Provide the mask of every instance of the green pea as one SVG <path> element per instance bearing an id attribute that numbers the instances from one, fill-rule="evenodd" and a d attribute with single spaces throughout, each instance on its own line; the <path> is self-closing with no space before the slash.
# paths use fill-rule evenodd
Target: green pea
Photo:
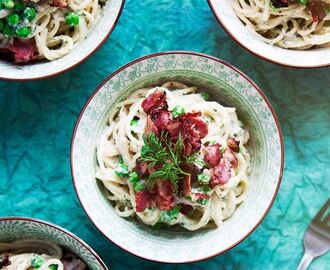
<path id="1" fill-rule="evenodd" d="M 200 174 L 198 174 L 198 182 L 199 182 L 203 184 L 205 184 L 209 183 L 210 179 L 210 176 L 206 174 L 202 173 Z"/>
<path id="2" fill-rule="evenodd" d="M 128 166 L 124 164 L 119 164 L 115 169 L 115 174 L 120 177 L 124 177 L 128 176 L 129 172 Z"/>
<path id="3" fill-rule="evenodd" d="M 204 100 L 209 100 L 209 93 L 205 92 L 202 92 L 201 95 Z"/>
<path id="4" fill-rule="evenodd" d="M 8 15 L 6 18 L 8 24 L 12 26 L 16 26 L 20 21 L 20 16 L 18 14 L 15 13 Z"/>
<path id="5" fill-rule="evenodd" d="M 24 3 L 21 1 L 17 2 L 15 3 L 17 4 L 15 4 L 13 9 L 19 11 L 23 10 L 24 8 Z"/>
<path id="6" fill-rule="evenodd" d="M 66 17 L 66 21 L 67 25 L 72 26 L 78 25 L 79 23 L 79 17 L 76 13 L 72 12 L 68 12 L 70 13 L 67 13 Z"/>
<path id="7" fill-rule="evenodd" d="M 172 111 L 172 113 L 173 117 L 177 118 L 178 117 L 181 115 L 185 114 L 185 109 L 183 107 L 179 106 L 175 106 Z"/>
<path id="8" fill-rule="evenodd" d="M 144 189 L 145 186 L 144 185 L 142 182 L 137 182 L 134 186 L 134 190 L 136 191 L 140 191 Z"/>
<path id="9" fill-rule="evenodd" d="M 14 1 L 12 0 L 2 0 L 1 3 L 2 1 L 2 6 L 7 9 L 13 9 L 15 5 Z"/>
<path id="10" fill-rule="evenodd" d="M 41 267 L 45 262 L 45 261 L 41 256 L 38 255 L 34 256 L 31 260 L 31 266 L 37 269 Z"/>
<path id="11" fill-rule="evenodd" d="M 134 185 L 139 181 L 139 174 L 138 176 L 137 172 L 133 172 L 129 174 L 129 178 L 130 182 Z"/>
<path id="12" fill-rule="evenodd" d="M 33 8 L 28 7 L 24 10 L 23 14 L 24 18 L 25 18 L 29 21 L 31 21 L 35 19 L 36 17 L 36 10 Z"/>
<path id="13" fill-rule="evenodd" d="M 16 35 L 21 38 L 26 38 L 31 34 L 31 30 L 30 27 L 20 27 L 22 28 L 18 28 L 16 31 Z"/>
<path id="14" fill-rule="evenodd" d="M 14 29 L 10 26 L 7 24 L 5 24 L 3 28 L 3 34 L 7 37 L 12 37 L 15 33 Z"/>

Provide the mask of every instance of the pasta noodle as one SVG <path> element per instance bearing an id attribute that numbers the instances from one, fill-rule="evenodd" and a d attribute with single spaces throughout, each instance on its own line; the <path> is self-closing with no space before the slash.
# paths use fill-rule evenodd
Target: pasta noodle
<path id="1" fill-rule="evenodd" d="M 294 49 L 303 50 L 318 47 L 330 47 L 330 14 L 325 10 L 321 20 L 317 18 L 318 14 L 312 14 L 307 5 L 304 5 L 294 1 L 289 2 L 290 5 L 276 8 L 273 6 L 273 2 L 287 3 L 287 1 L 276 0 L 233 0 L 232 6 L 239 19 L 252 31 L 256 33 L 267 43 L 288 49 Z M 314 2 L 321 1 L 325 7 L 330 5 L 330 0 L 314 0 Z"/>
<path id="2" fill-rule="evenodd" d="M 123 101 L 117 104 L 116 108 L 109 114 L 108 125 L 97 146 L 97 158 L 98 166 L 94 176 L 104 184 L 108 199 L 113 202 L 116 213 L 122 217 L 136 217 L 146 225 L 155 225 L 161 222 L 170 225 L 179 224 L 186 229 L 193 231 L 214 224 L 221 227 L 222 222 L 232 216 L 237 206 L 244 201 L 249 183 L 248 178 L 250 163 L 250 154 L 244 146 L 249 141 L 249 133 L 238 119 L 234 108 L 225 107 L 214 101 L 206 101 L 198 91 L 197 87 L 189 87 L 179 82 L 167 82 L 160 87 L 140 89 L 134 92 Z M 116 174 L 116 167 L 120 159 L 127 165 L 129 170 L 133 171 L 140 156 L 144 142 L 143 138 L 148 119 L 141 106 L 144 99 L 156 91 L 165 91 L 169 110 L 172 111 L 178 105 L 185 108 L 185 112 L 201 112 L 201 116 L 207 124 L 208 134 L 201 140 L 204 145 L 214 142 L 220 143 L 223 148 L 227 147 L 227 139 L 234 136 L 240 143 L 240 151 L 234 154 L 239 165 L 231 170 L 231 179 L 225 184 L 221 184 L 208 191 L 210 199 L 202 204 L 184 197 L 176 195 L 174 200 L 176 205 L 183 204 L 188 205 L 194 209 L 192 216 L 180 213 L 173 219 L 164 219 L 162 211 L 154 207 L 148 208 L 141 212 L 136 212 L 136 192 L 133 185 L 127 177 L 121 177 Z M 211 174 L 210 170 L 204 169 L 203 173 L 207 176 Z M 133 119 L 139 119 L 137 123 L 132 125 Z M 192 193 L 200 191 L 193 187 Z"/>

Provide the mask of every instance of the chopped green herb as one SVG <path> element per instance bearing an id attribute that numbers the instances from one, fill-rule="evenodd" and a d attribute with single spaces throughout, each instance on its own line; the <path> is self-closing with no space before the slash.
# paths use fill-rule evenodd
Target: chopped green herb
<path id="1" fill-rule="evenodd" d="M 2 31 L 4 27 L 4 22 L 3 24 L 2 20 L 0 20 L 0 31 Z"/>
<path id="2" fill-rule="evenodd" d="M 298 0 L 299 3 L 303 5 L 307 5 L 309 1 L 310 0 Z"/>
<path id="3" fill-rule="evenodd" d="M 224 124 L 223 122 L 220 126 L 220 129 L 223 129 L 225 125 Z"/>
<path id="4" fill-rule="evenodd" d="M 181 115 L 185 114 L 185 109 L 183 107 L 179 106 L 175 106 L 172 111 L 172 114 L 174 118 L 176 118 L 180 116 Z"/>
<path id="5" fill-rule="evenodd" d="M 208 99 L 209 101 L 209 93 L 205 92 L 202 92 L 201 95 L 203 99 L 207 101 Z"/>
<path id="6" fill-rule="evenodd" d="M 128 176 L 129 172 L 128 166 L 124 164 L 119 164 L 115 169 L 115 174 L 120 177 L 124 177 Z"/>
<path id="7" fill-rule="evenodd" d="M 58 265 L 56 264 L 51 264 L 50 266 L 49 264 L 49 269 L 52 270 L 58 270 Z"/>
<path id="8" fill-rule="evenodd" d="M 140 191 L 144 189 L 145 187 L 144 182 L 143 184 L 140 180 L 140 182 L 137 182 L 134 186 L 134 190 L 136 191 Z"/>
<path id="9" fill-rule="evenodd" d="M 139 121 L 139 120 L 134 118 L 134 119 L 131 120 L 130 125 L 133 126 L 137 125 Z"/>
<path id="10" fill-rule="evenodd" d="M 120 164 L 124 164 L 124 161 L 122 155 L 119 155 L 118 160 Z"/>
<path id="11" fill-rule="evenodd" d="M 210 180 L 210 176 L 204 173 L 200 173 L 202 174 L 198 174 L 198 182 L 202 184 L 208 184 Z"/>
<path id="12" fill-rule="evenodd" d="M 179 207 L 174 207 L 173 209 L 166 211 L 161 211 L 160 218 L 161 221 L 164 222 L 169 222 L 175 219 L 179 213 Z"/>
<path id="13" fill-rule="evenodd" d="M 201 205 L 203 205 L 207 204 L 209 200 L 207 199 L 203 199 L 201 198 L 197 200 L 197 203 Z"/>
<path id="14" fill-rule="evenodd" d="M 139 181 L 139 176 L 137 172 L 133 172 L 129 174 L 129 178 L 130 182 L 134 185 Z"/>
<path id="15" fill-rule="evenodd" d="M 213 189 L 208 185 L 203 185 L 202 188 L 203 192 L 207 192 L 205 193 L 212 191 Z"/>
<path id="16" fill-rule="evenodd" d="M 213 140 L 211 142 L 210 140 L 210 145 L 213 145 L 217 143 L 215 142 L 217 141 Z"/>
<path id="17" fill-rule="evenodd" d="M 190 195 L 183 197 L 188 200 L 191 200 L 192 199 Z"/>
<path id="18" fill-rule="evenodd" d="M 36 255 L 33 258 L 32 256 L 31 262 L 31 266 L 37 269 L 41 267 L 45 262 L 44 258 L 40 257 L 42 256 Z"/>

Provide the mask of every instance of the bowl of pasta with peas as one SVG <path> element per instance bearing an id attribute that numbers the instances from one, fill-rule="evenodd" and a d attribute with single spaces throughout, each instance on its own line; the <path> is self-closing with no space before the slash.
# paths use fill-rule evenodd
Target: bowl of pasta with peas
<path id="1" fill-rule="evenodd" d="M 269 102 L 258 87 L 244 74 L 224 61 L 205 55 L 192 52 L 176 51 L 152 54 L 133 61 L 112 74 L 97 88 L 85 105 L 76 124 L 71 144 L 71 168 L 74 185 L 80 202 L 91 220 L 106 237 L 125 250 L 136 255 L 150 260 L 171 263 L 178 263 L 198 261 L 223 253 L 243 240 L 256 228 L 269 210 L 279 187 L 283 166 L 283 140 L 278 120 Z"/>
<path id="2" fill-rule="evenodd" d="M 56 225 L 40 220 L 22 217 L 0 217 L 0 269 L 3 270 L 91 270 L 106 270 L 108 269 L 99 256 L 86 243 L 70 232 Z"/>
<path id="3" fill-rule="evenodd" d="M 100 47 L 114 28 L 119 17 L 124 4 L 124 0 L 31 0 L 0 0 L 0 79 L 19 80 L 28 80 L 39 79 L 53 76 L 68 70 L 76 66 L 87 58 Z"/>
<path id="4" fill-rule="evenodd" d="M 313 68 L 330 66 L 330 0 L 208 0 L 210 6 L 215 16 L 223 27 L 235 41 L 254 54 L 268 61 L 290 67 L 305 68 Z"/>

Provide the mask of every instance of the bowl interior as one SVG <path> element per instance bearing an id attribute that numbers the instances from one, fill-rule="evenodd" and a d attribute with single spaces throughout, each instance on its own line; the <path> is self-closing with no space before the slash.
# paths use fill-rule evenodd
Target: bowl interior
<path id="1" fill-rule="evenodd" d="M 22 65 L 0 59 L 0 78 L 7 79 L 17 80 L 38 79 L 54 75 L 66 70 L 78 64 L 93 53 L 105 39 L 115 26 L 116 21 L 120 14 L 124 1 L 125 0 L 109 0 L 103 8 L 101 17 L 94 27 L 88 34 L 85 40 L 80 43 L 67 55 L 57 60 L 49 61 L 44 60 L 29 64 Z"/>
<path id="2" fill-rule="evenodd" d="M 229 248 L 246 236 L 262 218 L 270 204 L 274 195 L 279 180 L 281 157 L 279 132 L 272 114 L 264 100 L 252 84 L 236 71 L 225 64 L 216 61 L 202 56 L 179 54 L 156 56 L 136 63 L 126 68 L 107 81 L 99 90 L 90 101 L 82 115 L 73 140 L 72 155 L 72 170 L 77 192 L 82 204 L 92 220 L 101 231 L 110 239 L 123 248 L 135 254 L 145 258 L 167 262 L 184 262 L 197 260 L 214 255 Z M 222 227 L 215 229 L 200 230 L 193 232 L 182 230 L 155 230 L 131 219 L 124 219 L 117 216 L 110 202 L 106 199 L 103 186 L 95 180 L 94 175 L 96 165 L 96 145 L 106 126 L 108 115 L 118 101 L 124 99 L 130 92 L 147 86 L 158 85 L 170 80 L 174 80 L 199 87 L 211 93 L 213 99 L 225 105 L 236 107 L 240 118 L 251 132 L 249 147 L 253 157 L 249 191 L 245 202 L 239 207 L 231 218 L 225 222 Z"/>
<path id="3" fill-rule="evenodd" d="M 267 44 L 260 37 L 260 36 L 246 28 L 236 15 L 232 7 L 232 0 L 208 0 L 210 5 L 213 10 L 215 15 L 222 25 L 233 38 L 244 47 L 253 53 L 267 60 L 288 66 L 305 68 L 310 67 L 317 67 L 330 65 L 330 48 L 325 48 L 306 50 L 289 50 Z"/>
<path id="4" fill-rule="evenodd" d="M 0 242 L 8 242 L 20 239 L 31 239 L 44 240 L 49 241 L 55 243 L 68 250 L 76 254 L 88 265 L 91 270 L 102 270 L 107 269 L 102 264 L 104 263 L 91 252 L 91 248 L 86 244 L 80 240 L 78 241 L 76 236 L 63 229 L 53 225 L 46 223 L 42 221 L 37 221 L 26 219 L 19 219 L 12 218 L 8 219 L 0 219 Z"/>

